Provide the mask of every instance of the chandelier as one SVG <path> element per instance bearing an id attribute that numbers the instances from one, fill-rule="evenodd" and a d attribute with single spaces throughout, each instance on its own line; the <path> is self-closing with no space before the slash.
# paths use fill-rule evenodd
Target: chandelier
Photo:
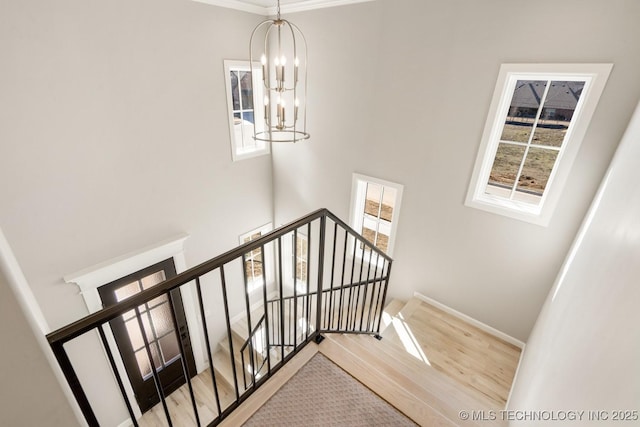
<path id="1" fill-rule="evenodd" d="M 254 131 L 253 138 L 258 141 L 273 142 L 296 142 L 310 138 L 306 128 L 307 57 L 307 45 L 303 34 L 295 24 L 280 18 L 280 0 L 278 0 L 276 19 L 265 20 L 253 30 L 250 41 L 250 62 L 254 64 L 254 58 L 260 58 L 262 79 L 251 78 L 254 97 L 254 106 L 264 106 L 254 109 Z"/>

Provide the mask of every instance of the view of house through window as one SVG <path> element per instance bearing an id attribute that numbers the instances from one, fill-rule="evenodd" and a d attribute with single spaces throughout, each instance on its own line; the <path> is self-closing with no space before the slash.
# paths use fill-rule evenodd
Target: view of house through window
<path id="1" fill-rule="evenodd" d="M 246 253 L 243 258 L 244 268 L 244 272 L 248 288 L 250 292 L 261 286 L 265 283 L 264 271 L 265 255 L 260 247 Z M 259 238 L 271 230 L 271 223 L 251 231 L 241 236 L 240 237 L 240 244 L 242 244 L 255 240 Z"/>
<path id="2" fill-rule="evenodd" d="M 552 174 L 557 159 L 565 140 L 585 85 L 585 81 L 525 80 L 517 80 L 511 101 L 485 191 L 486 193 L 532 204 L 539 204 Z"/>
<path id="3" fill-rule="evenodd" d="M 375 178 L 354 174 L 354 180 L 352 194 L 352 226 L 378 248 L 387 254 L 391 254 L 395 229 L 397 225 L 397 218 L 402 192 L 401 185 L 380 180 Z"/>
<path id="4" fill-rule="evenodd" d="M 577 154 L 612 68 L 612 64 L 529 64 L 505 64 L 501 66 L 477 156 L 465 203 L 468 206 L 543 226 L 547 225 L 559 200 Z"/>
<path id="5" fill-rule="evenodd" d="M 227 88 L 227 96 L 230 124 L 230 132 L 233 160 L 237 160 L 269 153 L 269 146 L 263 141 L 257 141 L 253 138 L 254 130 L 254 121 L 258 132 L 264 130 L 264 122 L 261 115 L 254 113 L 254 100 L 262 100 L 262 72 L 260 66 L 250 67 L 249 61 L 225 61 L 225 76 Z M 257 111 L 262 111 L 264 107 L 259 107 Z"/>
<path id="6" fill-rule="evenodd" d="M 296 233 L 295 242 L 296 247 L 295 252 L 295 278 L 298 285 L 307 283 L 308 267 L 308 240 L 306 236 L 300 232 Z"/>

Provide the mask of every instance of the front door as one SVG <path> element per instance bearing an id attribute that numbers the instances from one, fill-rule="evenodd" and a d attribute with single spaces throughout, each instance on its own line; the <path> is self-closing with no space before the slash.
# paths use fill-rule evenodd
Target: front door
<path id="1" fill-rule="evenodd" d="M 192 376 L 196 374 L 195 364 L 191 347 L 180 291 L 175 289 L 171 294 L 178 325 L 172 320 L 170 300 L 166 294 L 138 307 L 153 359 L 165 396 L 170 394 L 185 383 L 178 339 L 178 333 L 181 338 L 185 348 L 186 361 Z M 138 405 L 143 413 L 160 402 L 147 352 L 134 309 L 109 322 L 111 327 L 128 376 L 132 385 Z M 98 291 L 105 307 L 111 306 L 176 275 L 175 266 L 171 258 L 100 287 Z"/>

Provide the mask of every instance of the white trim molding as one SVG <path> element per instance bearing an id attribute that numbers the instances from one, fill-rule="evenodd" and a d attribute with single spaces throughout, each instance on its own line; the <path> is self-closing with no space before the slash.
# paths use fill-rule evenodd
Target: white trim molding
<path id="1" fill-rule="evenodd" d="M 445 305 L 429 297 L 423 295 L 415 291 L 413 296 L 449 314 L 463 320 L 484 331 L 496 337 L 521 349 L 524 349 L 525 343 L 509 335 L 471 317 Z"/>
<path id="2" fill-rule="evenodd" d="M 198 2 L 226 8 L 238 10 L 265 16 L 272 16 L 276 15 L 276 7 L 271 5 L 275 4 L 275 0 L 192 0 Z M 348 5 L 366 2 L 375 1 L 376 0 L 295 0 L 281 3 L 281 13 L 291 13 L 333 7 Z"/>
<path id="3" fill-rule="evenodd" d="M 144 248 L 82 270 L 78 272 L 64 276 L 65 282 L 77 284 L 87 306 L 89 313 L 94 313 L 102 309 L 103 305 L 97 289 L 101 286 L 167 259 L 173 258 L 177 274 L 187 270 L 184 252 L 184 243 L 190 236 L 186 234 L 181 234 Z M 180 288 L 191 341 L 196 368 L 199 373 L 206 369 L 208 365 L 205 358 L 204 346 L 202 340 L 203 335 L 200 318 L 197 307 L 195 293 L 191 285 L 185 285 Z M 129 381 L 112 332 L 110 328 L 105 328 L 105 333 L 130 402 L 137 418 L 140 418 L 142 414 L 137 404 L 132 387 Z M 130 420 L 126 420 L 120 425 L 131 425 Z"/>

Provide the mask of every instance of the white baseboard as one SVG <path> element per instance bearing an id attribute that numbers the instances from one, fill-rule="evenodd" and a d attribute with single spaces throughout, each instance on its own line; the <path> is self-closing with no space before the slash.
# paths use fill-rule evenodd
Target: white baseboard
<path id="1" fill-rule="evenodd" d="M 514 387 L 513 387 L 517 380 L 521 365 L 522 365 L 523 358 L 525 351 L 526 344 L 521 347 L 521 352 L 517 367 L 512 382 L 508 397 L 505 405 L 505 409 L 509 409 L 510 402 L 512 395 Z"/>
<path id="2" fill-rule="evenodd" d="M 414 297 L 415 297 L 434 306 L 447 313 L 463 320 L 494 336 L 503 340 L 521 349 L 524 349 L 525 343 L 509 335 L 475 319 L 465 314 L 451 308 L 433 299 L 414 291 Z"/>

